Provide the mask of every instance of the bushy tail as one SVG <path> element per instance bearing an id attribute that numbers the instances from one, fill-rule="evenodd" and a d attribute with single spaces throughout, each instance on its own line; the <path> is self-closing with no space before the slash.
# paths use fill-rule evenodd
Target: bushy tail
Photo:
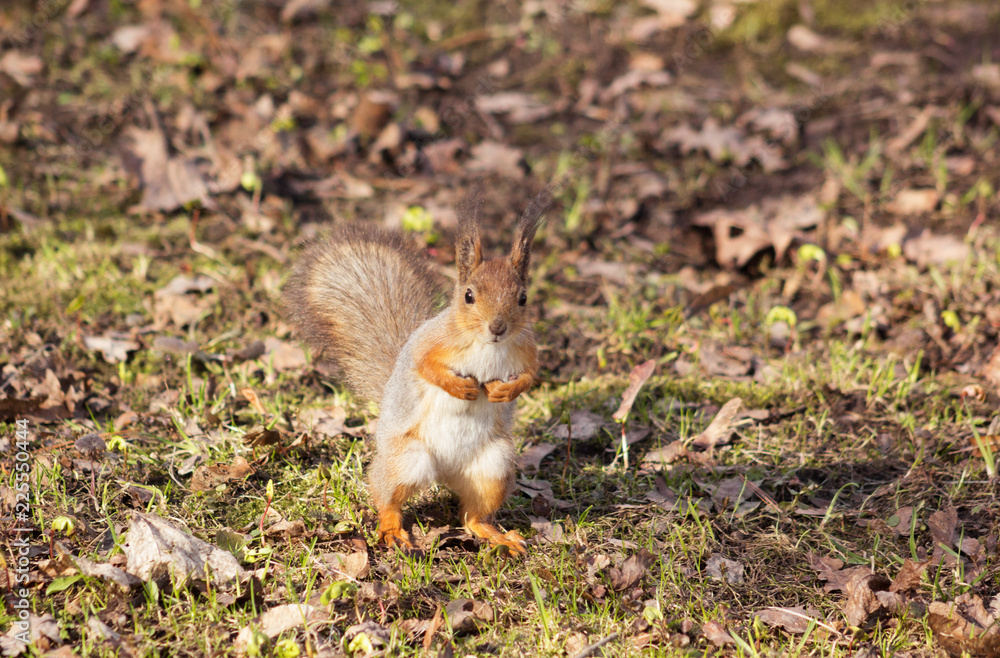
<path id="1" fill-rule="evenodd" d="M 415 329 L 434 314 L 440 288 L 437 277 L 422 256 L 401 235 L 366 225 L 352 224 L 342 226 L 326 237 L 311 241 L 301 254 L 283 291 L 286 314 L 303 340 L 309 345 L 317 359 L 334 363 L 341 379 L 357 396 L 379 403 L 402 346 Z"/>

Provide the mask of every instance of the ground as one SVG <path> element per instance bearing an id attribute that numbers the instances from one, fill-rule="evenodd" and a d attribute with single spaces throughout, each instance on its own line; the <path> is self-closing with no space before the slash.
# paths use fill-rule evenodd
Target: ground
<path id="1" fill-rule="evenodd" d="M 145 0 L 10 2 L 0 11 L 0 528 L 4 563 L 3 655 L 547 655 L 998 655 L 1000 485 L 996 475 L 1000 274 L 997 185 L 1000 178 L 1000 11 L 994 2 L 817 0 L 470 3 Z M 518 213 L 547 185 L 557 199 L 536 239 L 529 296 L 542 362 L 538 385 L 518 399 L 519 480 L 497 522 L 529 538 L 526 559 L 480 545 L 459 528 L 456 499 L 445 490 L 426 491 L 405 508 L 418 551 L 379 546 L 364 476 L 377 409 L 354 398 L 300 346 L 283 315 L 280 288 L 301 243 L 330 225 L 363 220 L 403 229 L 446 276 L 454 272 L 455 207 L 477 179 L 485 182 L 486 243 L 502 254 Z M 213 567 L 160 578 L 139 568 L 167 550 L 151 536 L 173 537 L 167 567 L 180 569 L 182 545 Z M 30 647 L 19 641 L 19 605 L 29 606 Z"/>

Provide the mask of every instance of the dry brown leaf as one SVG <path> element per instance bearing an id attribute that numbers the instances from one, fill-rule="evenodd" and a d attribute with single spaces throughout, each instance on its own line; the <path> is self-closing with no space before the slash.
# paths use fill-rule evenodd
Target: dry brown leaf
<path id="1" fill-rule="evenodd" d="M 706 571 L 710 577 L 734 584 L 738 584 L 743 583 L 744 579 L 743 575 L 744 571 L 744 567 L 742 563 L 725 558 L 717 554 L 710 557 L 706 564 Z"/>
<path id="2" fill-rule="evenodd" d="M 718 208 L 694 217 L 693 224 L 711 228 L 716 243 L 716 261 L 724 267 L 737 268 L 746 265 L 756 254 L 770 247 L 774 248 L 777 261 L 781 261 L 794 240 L 803 236 L 802 231 L 817 226 L 825 218 L 825 212 L 812 195 L 801 195 L 766 199 L 759 205 L 752 205 L 742 209 Z"/>
<path id="3" fill-rule="evenodd" d="M 369 570 L 369 559 L 367 551 L 357 551 L 349 554 L 343 553 L 328 553 L 321 555 L 320 559 L 333 574 L 337 580 L 357 581 L 367 577 Z"/>
<path id="4" fill-rule="evenodd" d="M 342 434 L 358 437 L 362 436 L 365 430 L 365 426 L 350 427 L 346 426 L 347 414 L 344 408 L 339 406 L 319 409 L 304 409 L 299 412 L 298 419 L 309 431 L 332 438 Z"/>
<path id="5" fill-rule="evenodd" d="M 232 481 L 244 479 L 255 471 L 254 466 L 241 456 L 237 456 L 231 465 L 200 465 L 193 472 L 190 486 L 193 492 L 212 490 L 222 484 L 226 484 Z"/>
<path id="6" fill-rule="evenodd" d="M 47 401 L 47 397 L 38 396 L 28 399 L 4 398 L 0 399 L 0 420 L 11 422 L 20 419 L 25 419 L 40 423 L 57 421 L 72 416 L 65 406 L 49 406 L 43 408 L 43 404 Z"/>
<path id="7" fill-rule="evenodd" d="M 266 415 L 267 412 L 254 389 L 250 386 L 245 388 L 241 389 L 240 393 L 250 404 L 254 411 L 262 415 Z"/>
<path id="8" fill-rule="evenodd" d="M 277 444 L 281 442 L 281 434 L 278 430 L 270 429 L 263 425 L 257 425 L 247 431 L 243 436 L 243 440 L 246 445 L 253 446 L 265 446 Z M 234 477 L 243 477 L 243 475 L 234 475 Z M 236 459 L 241 460 L 241 456 Z"/>
<path id="9" fill-rule="evenodd" d="M 779 147 L 769 143 L 758 135 L 746 136 L 738 127 L 723 127 L 715 117 L 709 117 L 697 131 L 685 124 L 665 131 L 662 136 L 667 144 L 678 146 L 682 154 L 687 154 L 701 150 L 707 152 L 711 160 L 718 163 L 730 162 L 741 167 L 745 166 L 756 160 L 766 172 L 780 171 L 788 166 Z"/>
<path id="10" fill-rule="evenodd" d="M 287 0 L 282 8 L 280 16 L 281 21 L 285 23 L 291 23 L 299 19 L 324 13 L 331 4 L 331 0 Z"/>
<path id="11" fill-rule="evenodd" d="M 994 387 L 995 391 L 1000 391 L 1000 345 L 999 343 L 992 353 L 986 365 L 984 366 L 981 375 Z"/>
<path id="12" fill-rule="evenodd" d="M 85 575 L 112 582 L 125 590 L 142 585 L 143 581 L 136 576 L 110 564 L 94 562 L 82 556 L 73 556 L 71 559 L 79 571 Z"/>
<path id="13" fill-rule="evenodd" d="M 668 465 L 680 459 L 688 456 L 688 452 L 684 441 L 677 439 L 660 448 L 652 450 L 645 454 L 642 461 L 643 465 L 652 467 Z"/>
<path id="14" fill-rule="evenodd" d="M 914 508 L 911 506 L 906 506 L 900 508 L 886 520 L 887 525 L 894 530 L 897 535 L 904 536 L 910 534 L 913 521 Z"/>
<path id="15" fill-rule="evenodd" d="M 886 210 L 893 214 L 905 216 L 926 214 L 934 210 L 940 198 L 939 193 L 934 189 L 918 189 L 908 188 L 898 192 L 893 200 L 886 206 Z"/>
<path id="16" fill-rule="evenodd" d="M 916 590 L 920 585 L 923 574 L 929 565 L 931 561 L 918 562 L 908 559 L 906 559 L 889 588 L 890 592 L 906 592 Z"/>
<path id="17" fill-rule="evenodd" d="M 233 555 L 192 536 L 170 522 L 155 515 L 133 512 L 127 537 L 123 550 L 127 557 L 127 571 L 145 581 L 155 581 L 162 587 L 171 582 L 175 587 L 200 586 L 210 579 L 213 587 L 226 591 L 232 590 L 247 576 Z"/>
<path id="18" fill-rule="evenodd" d="M 691 445 L 703 450 L 710 449 L 727 442 L 734 431 L 733 426 L 742 404 L 742 398 L 732 398 L 719 411 L 706 429 L 691 440 Z"/>
<path id="19" fill-rule="evenodd" d="M 540 443 L 524 450 L 518 458 L 518 466 L 521 471 L 531 469 L 538 471 L 542 460 L 556 449 L 556 445 L 548 443 Z"/>
<path id="20" fill-rule="evenodd" d="M 446 607 L 446 614 L 448 622 L 455 633 L 472 633 L 478 630 L 481 622 L 485 624 L 493 621 L 494 615 L 492 607 L 486 602 L 463 598 L 451 601 Z"/>
<path id="21" fill-rule="evenodd" d="M 150 25 L 126 25 L 116 28 L 110 38 L 112 44 L 124 54 L 130 54 L 138 50 L 141 45 L 152 35 L 153 31 Z"/>
<path id="22" fill-rule="evenodd" d="M 871 616 L 883 608 L 883 604 L 876 593 L 887 591 L 891 583 L 887 578 L 881 575 L 858 571 L 850 579 L 844 588 L 847 599 L 844 604 L 844 612 L 849 624 L 854 627 L 864 627 Z"/>
<path id="23" fill-rule="evenodd" d="M 551 507 L 559 509 L 569 509 L 573 508 L 573 504 L 555 498 L 551 483 L 545 480 L 535 479 L 530 480 L 524 479 L 520 479 L 516 481 L 518 489 L 532 499 L 542 496 Z"/>
<path id="24" fill-rule="evenodd" d="M 556 438 L 567 439 L 572 432 L 572 440 L 584 441 L 594 438 L 607 423 L 604 417 L 587 410 L 577 410 L 570 413 L 570 425 L 562 424 L 556 426 L 552 431 L 552 435 Z"/>
<path id="25" fill-rule="evenodd" d="M 481 95 L 476 97 L 476 105 L 479 111 L 490 114 L 505 114 L 509 123 L 516 124 L 533 123 L 552 115 L 557 109 L 550 103 L 544 102 L 533 95 L 523 92 L 506 91 L 490 95 Z"/>
<path id="26" fill-rule="evenodd" d="M 331 616 L 324 610 L 304 603 L 279 605 L 265 612 L 256 622 L 241 629 L 235 640 L 235 647 L 237 651 L 245 651 L 253 635 L 255 626 L 269 638 L 274 638 L 288 630 L 315 625 L 328 621 Z"/>
<path id="27" fill-rule="evenodd" d="M 132 126 L 125 130 L 127 142 L 125 154 L 138 163 L 139 175 L 143 193 L 139 204 L 130 210 L 134 212 L 171 212 L 193 202 L 198 202 L 207 207 L 212 206 L 206 182 L 194 164 L 178 157 L 169 157 L 166 136 L 157 128 L 147 130 Z M 126 162 L 126 169 L 133 169 L 130 162 Z"/>
<path id="28" fill-rule="evenodd" d="M 729 644 L 736 644 L 735 640 L 726 631 L 722 624 L 714 620 L 706 622 L 702 626 L 702 632 L 708 640 L 718 647 L 722 647 Z"/>
<path id="29" fill-rule="evenodd" d="M 0 72 L 7 74 L 22 87 L 28 87 L 32 85 L 34 76 L 42 72 L 44 65 L 42 59 L 36 55 L 23 53 L 17 50 L 8 50 L 0 60 Z"/>
<path id="30" fill-rule="evenodd" d="M 554 544 L 563 542 L 564 533 L 562 524 L 558 522 L 552 522 L 547 519 L 535 516 L 529 516 L 531 527 L 539 533 L 539 538 L 545 543 Z"/>
<path id="31" fill-rule="evenodd" d="M 817 610 L 807 610 L 800 606 L 788 608 L 774 607 L 767 608 L 756 615 L 761 621 L 771 626 L 779 627 L 791 633 L 800 634 L 805 633 L 809 628 L 810 622 L 819 622 Z"/>
<path id="32" fill-rule="evenodd" d="M 634 402 L 639 391 L 643 385 L 653 373 L 656 364 L 654 360 L 649 360 L 644 363 L 636 366 L 632 370 L 629 377 L 630 382 L 628 387 L 623 395 L 622 401 L 618 409 L 612 416 L 613 420 L 621 421 L 626 418 Z"/>
<path id="33" fill-rule="evenodd" d="M 935 234 L 925 229 L 919 236 L 905 240 L 902 246 L 903 255 L 910 261 L 915 263 L 920 267 L 925 267 L 931 264 L 942 266 L 952 263 L 963 263 L 971 252 L 971 245 L 956 237 L 948 234 Z"/>
<path id="34" fill-rule="evenodd" d="M 678 495 L 675 491 L 669 488 L 666 481 L 662 475 L 657 475 L 654 481 L 654 487 L 647 495 L 647 499 L 654 503 L 666 511 L 674 511 L 679 500 Z"/>
<path id="35" fill-rule="evenodd" d="M 619 567 L 611 567 L 608 571 L 609 582 L 614 590 L 619 592 L 627 590 L 637 585 L 644 577 L 648 569 L 656 560 L 654 555 L 643 549 L 627 558 Z"/>
<path id="36" fill-rule="evenodd" d="M 517 179 L 523 178 L 527 170 L 527 166 L 524 160 L 523 152 L 519 149 L 489 140 L 485 140 L 471 148 L 471 157 L 466 164 L 466 171 L 475 174 L 494 173 L 507 177 Z"/>
<path id="37" fill-rule="evenodd" d="M 700 364 L 707 374 L 714 376 L 727 377 L 741 377 L 749 375 L 753 367 L 753 354 L 748 350 L 743 349 L 725 348 L 719 351 L 705 347 L 698 352 Z"/>
<path id="38" fill-rule="evenodd" d="M 829 54 L 848 52 L 857 48 L 853 44 L 823 36 L 818 34 L 805 25 L 799 24 L 790 28 L 787 34 L 787 39 L 792 46 L 805 52 Z"/>
<path id="39" fill-rule="evenodd" d="M 956 533 L 958 518 L 957 510 L 954 506 L 950 506 L 944 509 L 934 512 L 928 519 L 928 526 L 931 532 L 932 540 L 935 549 L 940 545 L 947 549 L 953 548 Z"/>
<path id="40" fill-rule="evenodd" d="M 968 656 L 972 658 L 997 658 L 1000 654 L 1000 635 L 994 633 L 984 636 L 984 631 L 961 616 L 957 611 L 955 605 L 934 600 L 928 607 L 928 623 L 941 646 L 952 657 Z"/>
<path id="41" fill-rule="evenodd" d="M 140 350 L 140 344 L 127 335 L 113 332 L 102 336 L 83 336 L 83 341 L 86 348 L 92 351 L 100 351 L 104 359 L 109 363 L 127 362 L 129 352 Z"/>

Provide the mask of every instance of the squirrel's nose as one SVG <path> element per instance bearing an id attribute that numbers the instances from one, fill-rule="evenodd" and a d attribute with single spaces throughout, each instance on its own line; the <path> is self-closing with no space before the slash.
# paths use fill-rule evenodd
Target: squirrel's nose
<path id="1" fill-rule="evenodd" d="M 489 328 L 490 331 L 493 335 L 498 337 L 503 335 L 507 329 L 507 325 L 503 320 L 496 319 L 490 323 Z"/>

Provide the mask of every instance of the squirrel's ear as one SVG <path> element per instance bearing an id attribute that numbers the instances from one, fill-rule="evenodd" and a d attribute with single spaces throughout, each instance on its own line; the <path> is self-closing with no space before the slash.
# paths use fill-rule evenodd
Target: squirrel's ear
<path id="1" fill-rule="evenodd" d="M 458 235 L 456 245 L 456 259 L 459 285 L 465 285 L 472 273 L 483 262 L 480 230 L 480 216 L 483 200 L 481 185 L 477 183 L 459 205 L 458 209 Z"/>
<path id="2" fill-rule="evenodd" d="M 526 282 L 528 273 L 532 243 L 537 230 L 545 213 L 553 202 L 553 191 L 551 186 L 547 186 L 531 200 L 519 219 L 515 231 L 509 260 L 522 281 Z"/>

